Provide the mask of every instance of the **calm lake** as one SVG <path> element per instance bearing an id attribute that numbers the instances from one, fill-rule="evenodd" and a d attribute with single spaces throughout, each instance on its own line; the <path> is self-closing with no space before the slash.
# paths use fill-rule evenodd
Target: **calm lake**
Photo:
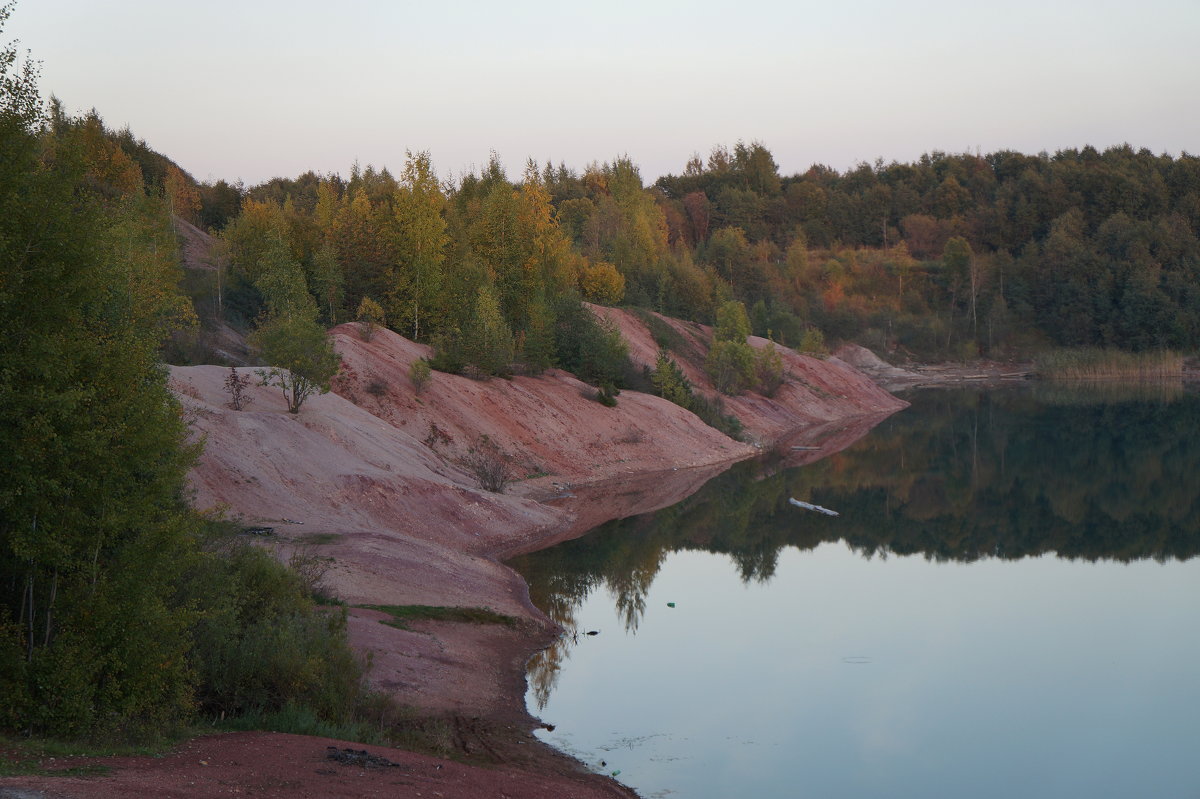
<path id="1" fill-rule="evenodd" d="M 908 395 L 914 406 L 891 417 L 850 448 L 806 467 L 782 470 L 768 461 L 741 464 L 672 509 L 607 525 L 578 540 L 511 562 L 528 578 L 535 603 L 572 632 L 531 664 L 528 707 L 556 729 L 542 738 L 650 797 L 1200 797 L 1200 469 L 1200 395 L 1176 387 L 1092 390 L 1026 386 L 993 392 L 929 391 Z M 790 506 L 789 496 L 836 510 L 836 519 Z"/>

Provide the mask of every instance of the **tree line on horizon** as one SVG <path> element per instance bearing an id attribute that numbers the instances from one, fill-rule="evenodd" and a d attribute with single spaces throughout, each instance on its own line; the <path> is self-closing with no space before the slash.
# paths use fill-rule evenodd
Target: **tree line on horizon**
<path id="1" fill-rule="evenodd" d="M 237 243 L 260 234 L 273 214 L 329 323 L 349 318 L 364 295 L 386 307 L 390 326 L 410 337 L 428 341 L 464 329 L 480 290 L 493 292 L 510 333 L 537 337 L 540 324 L 552 323 L 542 306 L 567 291 L 602 304 L 622 303 L 708 323 L 726 301 L 742 302 L 755 332 L 794 348 L 807 331 L 917 358 L 1025 355 L 1050 346 L 1192 350 L 1200 328 L 1200 158 L 1154 154 L 1125 145 L 1100 152 L 1090 146 L 1055 153 L 927 154 L 914 163 L 863 164 L 844 173 L 818 164 L 801 174 L 783 177 L 767 147 L 755 142 L 691 157 L 683 172 L 646 185 L 628 156 L 583 169 L 527 163 L 520 180 L 510 181 L 495 154 L 483 170 L 439 182 L 427 153 L 410 154 L 399 178 L 384 169 L 354 167 L 349 179 L 311 172 L 247 188 L 222 182 L 195 187 L 201 201 L 192 218 L 233 242 L 233 273 L 252 274 L 255 269 Z"/>

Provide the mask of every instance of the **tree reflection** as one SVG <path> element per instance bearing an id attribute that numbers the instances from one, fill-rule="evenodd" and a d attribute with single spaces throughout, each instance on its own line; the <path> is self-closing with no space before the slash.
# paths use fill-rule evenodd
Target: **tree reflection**
<path id="1" fill-rule="evenodd" d="M 1103 393 L 1058 385 L 997 392 L 937 391 L 916 394 L 911 408 L 891 417 L 853 447 L 809 466 L 775 473 L 768 462 L 746 463 L 718 477 L 689 499 L 658 513 L 612 522 L 582 538 L 511 562 L 528 580 L 533 601 L 569 632 L 575 629 L 573 612 L 600 585 L 609 589 L 627 630 L 634 633 L 645 611 L 647 594 L 663 560 L 673 551 L 698 550 L 729 554 L 744 582 L 770 580 L 783 546 L 811 549 L 824 542 L 842 540 L 862 556 L 921 555 L 935 561 L 972 561 L 983 558 L 1016 559 L 1047 554 L 1086 560 L 1188 559 L 1200 552 L 1200 457 L 1200 397 L 1180 387 L 1109 388 Z M 537 700 L 543 704 L 572 645 L 566 639 L 537 657 L 529 674 Z M 840 511 L 838 518 L 819 516 L 788 505 L 791 496 Z"/>

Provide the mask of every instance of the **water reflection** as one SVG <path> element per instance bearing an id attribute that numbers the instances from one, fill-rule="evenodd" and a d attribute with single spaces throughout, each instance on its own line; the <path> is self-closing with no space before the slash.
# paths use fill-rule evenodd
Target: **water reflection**
<path id="1" fill-rule="evenodd" d="M 1039 386 L 999 392 L 939 391 L 915 394 L 912 407 L 886 420 L 870 436 L 842 452 L 804 468 L 781 471 L 769 460 L 745 464 L 719 477 L 686 501 L 657 513 L 613 522 L 578 540 L 511 562 L 528 580 L 533 601 L 569 631 L 577 628 L 575 615 L 582 602 L 601 586 L 613 596 L 622 625 L 635 634 L 645 614 L 649 591 L 665 559 L 673 552 L 696 550 L 726 554 L 734 562 L 743 582 L 769 581 L 785 547 L 810 550 L 825 542 L 842 540 L 861 556 L 918 555 L 935 562 L 973 562 L 988 558 L 1011 560 L 1044 555 L 1089 561 L 1186 560 L 1200 552 L 1200 467 L 1200 397 L 1179 387 L 1149 387 L 1107 389 L 1104 394 L 1076 386 Z M 537 657 L 530 668 L 531 691 L 539 709 L 546 704 L 572 643 L 566 638 Z M 837 510 L 841 516 L 830 518 L 789 506 L 789 496 Z"/>

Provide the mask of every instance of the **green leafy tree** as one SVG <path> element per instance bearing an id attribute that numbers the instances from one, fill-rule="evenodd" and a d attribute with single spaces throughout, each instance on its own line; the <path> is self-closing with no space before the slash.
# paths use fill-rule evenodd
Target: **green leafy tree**
<path id="1" fill-rule="evenodd" d="M 744 306 L 741 302 L 731 301 L 723 303 L 716 311 L 716 323 L 713 334 L 716 340 L 744 343 L 751 332 L 751 325 Z"/>
<path id="2" fill-rule="evenodd" d="M 714 341 L 706 360 L 706 370 L 718 391 L 728 395 L 739 395 L 755 383 L 755 362 L 753 350 L 747 344 L 726 340 Z"/>
<path id="3" fill-rule="evenodd" d="M 749 190 L 762 195 L 773 195 L 781 193 L 781 186 L 777 165 L 769 150 L 761 142 L 752 142 L 749 146 L 739 141 L 735 146 L 733 156 L 733 168 L 742 182 Z"/>
<path id="4" fill-rule="evenodd" d="M 373 203 L 366 186 L 361 180 L 357 184 L 353 181 L 342 198 L 327 236 L 334 248 L 345 279 L 345 301 L 350 308 L 355 308 L 363 296 L 386 297 L 391 286 L 390 278 L 395 263 L 394 236 L 389 236 L 384 225 L 394 223 L 394 216 L 386 206 Z"/>
<path id="5" fill-rule="evenodd" d="M 161 332 L 143 319 L 170 317 L 170 308 L 135 308 L 135 296 L 153 304 L 169 294 L 154 275 L 130 268 L 124 256 L 153 241 L 126 241 L 119 251 L 105 231 L 103 208 L 110 199 L 86 179 L 85 154 L 77 144 L 43 130 L 34 67 L 18 63 L 14 47 L 0 45 L 0 451 L 5 452 L 0 491 L 0 707 L 0 727 L 43 735 L 75 736 L 153 731 L 187 717 L 193 697 L 187 660 L 189 613 L 175 601 L 174 583 L 186 558 L 191 517 L 181 499 L 193 451 L 184 445 L 185 429 L 156 358 Z M 0 7 L 0 30 L 9 17 L 11 5 Z M 54 158 L 41 160 L 48 147 Z"/>
<path id="6" fill-rule="evenodd" d="M 276 240 L 263 249 L 257 265 L 258 275 L 254 284 L 262 300 L 265 316 L 272 317 L 302 315 L 311 317 L 315 320 L 317 311 L 313 300 L 307 289 L 303 272 L 299 264 L 294 260 L 282 241 Z"/>
<path id="7" fill-rule="evenodd" d="M 718 307 L 713 341 L 706 359 L 706 370 L 719 392 L 736 396 L 755 384 L 755 354 L 746 340 L 752 328 L 743 303 L 729 300 Z"/>
<path id="8" fill-rule="evenodd" d="M 170 205 L 171 213 L 189 222 L 194 223 L 198 220 L 202 205 L 200 194 L 193 181 L 188 178 L 177 166 L 172 164 L 168 166 L 164 186 L 164 193 Z"/>
<path id="9" fill-rule="evenodd" d="M 533 374 L 538 374 L 555 365 L 555 319 L 553 308 L 540 294 L 531 301 L 528 313 L 529 317 L 523 335 L 522 352 L 525 363 Z"/>
<path id="10" fill-rule="evenodd" d="M 705 250 L 706 258 L 717 270 L 720 275 L 737 291 L 746 270 L 750 255 L 750 247 L 744 231 L 739 227 L 723 227 L 713 232 Z"/>
<path id="11" fill-rule="evenodd" d="M 338 372 L 340 360 L 323 328 L 312 317 L 301 314 L 284 314 L 267 318 L 250 337 L 250 342 L 270 366 L 258 371 L 261 384 L 279 387 L 285 396 L 289 413 L 297 414 L 305 400 L 314 394 L 329 392 L 332 377 Z"/>
<path id="12" fill-rule="evenodd" d="M 624 296 L 625 290 L 625 278 L 614 265 L 603 261 L 598 261 L 582 265 L 579 276 L 580 288 L 584 296 L 588 301 L 610 306 L 618 304 Z"/>
<path id="13" fill-rule="evenodd" d="M 505 321 L 495 291 L 489 286 L 484 286 L 480 291 L 476 300 L 474 316 L 468 322 L 461 348 L 465 362 L 476 367 L 483 375 L 500 375 L 507 374 L 513 359 L 515 348 L 512 334 Z"/>
<path id="14" fill-rule="evenodd" d="M 258 371 L 261 384 L 279 387 L 285 396 L 290 414 L 298 413 L 304 401 L 313 394 L 328 392 L 332 378 L 338 371 L 340 361 L 325 331 L 316 321 L 317 311 L 311 297 L 304 288 L 304 281 L 298 265 L 282 259 L 275 261 L 267 268 L 259 282 L 268 311 L 248 340 L 269 366 Z"/>
<path id="15" fill-rule="evenodd" d="M 505 181 L 495 184 L 483 198 L 470 232 L 471 251 L 486 267 L 504 306 L 515 308 L 519 304 L 520 282 L 522 267 L 527 254 L 527 242 L 522 241 L 518 224 L 519 206 L 516 194 L 511 184 Z"/>
<path id="16" fill-rule="evenodd" d="M 273 203 L 247 198 L 243 203 L 240 213 L 235 221 L 230 224 L 222 234 L 228 245 L 231 270 L 253 284 L 273 260 L 280 257 L 291 257 L 291 243 L 287 225 L 281 207 Z"/>
<path id="17" fill-rule="evenodd" d="M 971 316 L 973 336 L 977 331 L 977 301 L 981 280 L 981 273 L 979 263 L 969 243 L 964 238 L 956 236 L 949 239 L 945 246 L 942 257 L 942 263 L 951 297 L 951 318 L 961 295 L 965 293 L 968 301 L 968 312 Z"/>
<path id="18" fill-rule="evenodd" d="M 428 152 L 408 153 L 401 183 L 392 200 L 397 233 L 397 265 L 394 271 L 393 287 L 389 295 L 391 306 L 397 310 L 393 315 L 393 324 L 399 325 L 401 319 L 414 340 L 420 339 L 429 318 L 437 307 L 443 279 L 443 266 L 450 241 L 444 216 L 446 201 L 440 187 Z"/>
<path id="19" fill-rule="evenodd" d="M 313 292 L 320 301 L 322 312 L 330 324 L 336 325 L 344 296 L 344 278 L 333 247 L 328 243 L 323 243 L 312 256 L 309 280 Z"/>

